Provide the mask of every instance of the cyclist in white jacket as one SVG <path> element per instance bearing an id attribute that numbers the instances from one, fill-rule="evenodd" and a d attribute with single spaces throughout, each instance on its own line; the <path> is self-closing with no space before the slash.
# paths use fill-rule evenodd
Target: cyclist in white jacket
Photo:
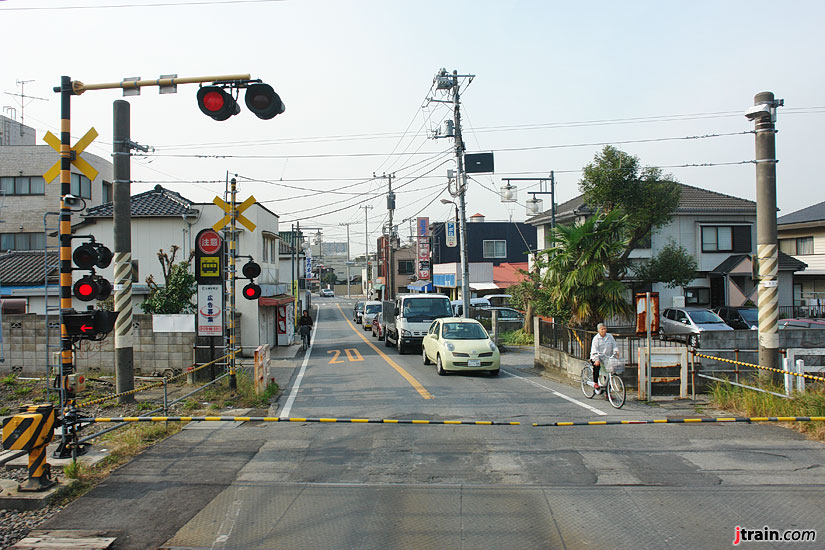
<path id="1" fill-rule="evenodd" d="M 590 356 L 590 361 L 593 366 L 593 376 L 594 386 L 598 392 L 601 388 L 598 382 L 600 370 L 602 365 L 606 366 L 608 358 L 618 354 L 617 344 L 613 336 L 607 333 L 607 329 L 604 323 L 598 323 L 597 328 L 598 333 L 592 340 Z"/>

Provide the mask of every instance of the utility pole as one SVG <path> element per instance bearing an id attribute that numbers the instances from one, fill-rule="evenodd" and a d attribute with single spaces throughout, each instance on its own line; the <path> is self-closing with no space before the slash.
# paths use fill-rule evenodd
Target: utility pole
<path id="1" fill-rule="evenodd" d="M 339 223 L 339 226 L 346 226 L 347 234 L 347 247 L 346 251 L 347 257 L 346 263 L 347 285 L 347 296 L 348 300 L 351 297 L 350 292 L 350 283 L 351 279 L 350 274 L 350 232 L 349 227 L 351 224 L 351 222 L 342 223 Z"/>
<path id="2" fill-rule="evenodd" d="M 366 280 L 365 291 L 365 298 L 369 300 L 369 282 L 370 284 L 369 275 L 369 242 L 368 219 L 368 211 L 374 207 L 370 205 L 363 205 L 358 208 L 363 208 L 365 212 L 365 263 L 366 269 L 365 276 Z"/>
<path id="3" fill-rule="evenodd" d="M 761 92 L 754 96 L 754 106 L 746 112 L 746 117 L 755 122 L 757 222 L 758 300 L 758 328 L 759 350 L 758 360 L 760 366 L 774 369 L 778 368 L 778 355 L 779 341 L 777 328 L 778 314 L 778 253 L 776 211 L 776 163 L 775 136 L 776 108 L 784 105 L 784 99 L 776 100 L 772 92 Z"/>
<path id="4" fill-rule="evenodd" d="M 467 178 L 464 168 L 464 155 L 465 147 L 461 133 L 459 77 L 473 79 L 475 75 L 458 75 L 456 70 L 450 76 L 443 67 L 437 74 L 434 80 L 436 90 L 444 90 L 452 94 L 452 100 L 454 119 L 454 139 L 457 170 L 456 177 L 457 188 L 455 193 L 450 192 L 455 198 L 457 194 L 459 201 L 460 253 L 462 276 L 462 289 L 463 317 L 469 317 L 470 295 L 469 270 L 467 238 L 466 205 L 465 197 Z M 448 135 L 438 135 L 435 137 L 452 137 Z M 430 101 L 440 101 L 431 99 Z"/>

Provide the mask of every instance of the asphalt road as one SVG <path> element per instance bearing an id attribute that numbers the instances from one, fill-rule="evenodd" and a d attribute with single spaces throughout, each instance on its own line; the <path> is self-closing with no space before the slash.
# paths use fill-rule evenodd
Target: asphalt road
<path id="1" fill-rule="evenodd" d="M 279 401 L 277 415 L 297 417 L 520 421 L 520 426 L 497 426 L 313 423 L 247 423 L 237 427 L 188 429 L 152 448 L 50 521 L 45 527 L 111 529 L 123 532 L 116 548 L 232 549 L 379 548 L 525 548 L 718 548 L 731 546 L 737 529 L 816 529 L 819 541 L 805 543 L 741 542 L 759 548 L 821 548 L 825 530 L 825 447 L 781 426 L 748 424 L 638 425 L 536 428 L 530 422 L 610 418 L 647 419 L 664 417 L 668 411 L 631 402 L 617 412 L 603 399 L 585 400 L 578 389 L 544 379 L 532 367 L 532 353 L 503 354 L 501 375 L 461 374 L 441 377 L 416 354 L 400 355 L 351 322 L 351 301 L 318 298 L 317 330 L 308 359 L 297 358 L 294 377 Z"/>

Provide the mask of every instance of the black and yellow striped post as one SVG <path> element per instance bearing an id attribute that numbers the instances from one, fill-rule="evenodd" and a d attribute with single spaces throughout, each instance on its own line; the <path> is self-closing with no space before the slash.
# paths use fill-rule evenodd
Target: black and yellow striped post
<path id="1" fill-rule="evenodd" d="M 236 272 L 237 236 L 236 228 L 237 208 L 236 198 L 237 190 L 237 185 L 236 178 L 232 177 L 230 181 L 230 213 L 231 217 L 230 222 L 229 254 L 228 263 L 229 290 L 228 290 L 230 306 L 229 309 L 228 321 L 229 349 L 226 351 L 231 355 L 230 359 L 229 380 L 229 388 L 234 391 L 237 387 L 236 370 L 236 331 L 235 320 L 236 298 L 235 288 Z"/>
<path id="2" fill-rule="evenodd" d="M 46 452 L 48 443 L 52 441 L 54 429 L 59 423 L 56 417 L 56 412 L 51 404 L 28 404 L 20 407 L 20 413 L 4 420 L 2 430 L 3 450 L 24 450 L 28 452 L 28 479 L 17 487 L 19 491 L 42 491 L 54 485 L 55 481 L 51 479 L 50 466 L 46 460 Z"/>
<path id="3" fill-rule="evenodd" d="M 61 406 L 71 405 L 72 396 L 67 380 L 68 375 L 74 372 L 72 347 L 73 343 L 69 335 L 62 315 L 68 310 L 72 309 L 72 265 L 71 211 L 65 197 L 71 193 L 71 169 L 72 153 L 70 141 L 70 100 L 73 93 L 72 82 L 69 76 L 62 76 L 59 91 L 61 95 L 60 160 L 60 192 L 61 198 L 59 224 L 60 303 L 61 339 L 61 363 L 57 387 L 61 400 Z"/>

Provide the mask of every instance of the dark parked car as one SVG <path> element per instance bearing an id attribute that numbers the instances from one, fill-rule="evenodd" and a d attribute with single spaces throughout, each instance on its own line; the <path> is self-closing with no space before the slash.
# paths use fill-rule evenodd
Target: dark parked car
<path id="1" fill-rule="evenodd" d="M 743 329 L 756 330 L 758 327 L 758 309 L 751 307 L 738 307 L 724 306 L 713 309 L 728 325 L 735 329 Z"/>
<path id="2" fill-rule="evenodd" d="M 778 322 L 778 329 L 809 328 L 825 329 L 825 319 L 814 319 L 801 318 L 797 319 L 780 319 Z"/>

